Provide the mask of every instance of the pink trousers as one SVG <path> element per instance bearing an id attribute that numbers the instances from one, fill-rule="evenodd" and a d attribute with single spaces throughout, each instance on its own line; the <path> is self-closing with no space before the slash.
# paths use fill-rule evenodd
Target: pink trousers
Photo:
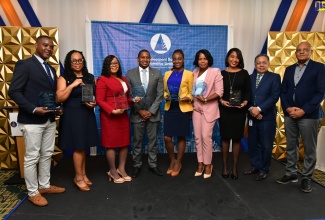
<path id="1" fill-rule="evenodd" d="M 212 151 L 213 147 L 212 138 L 213 129 L 216 122 L 216 119 L 212 122 L 207 122 L 204 116 L 204 114 L 202 114 L 196 111 L 193 111 L 193 127 L 196 145 L 197 154 L 198 162 L 202 162 L 206 165 L 211 164 L 212 160 Z"/>

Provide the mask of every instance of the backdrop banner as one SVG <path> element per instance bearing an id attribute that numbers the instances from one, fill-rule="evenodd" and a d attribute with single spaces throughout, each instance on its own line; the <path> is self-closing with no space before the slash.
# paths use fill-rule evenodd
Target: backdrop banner
<path id="1" fill-rule="evenodd" d="M 103 59 L 110 54 L 117 56 L 121 63 L 123 75 L 125 75 L 128 70 L 138 66 L 137 57 L 140 50 L 147 49 L 151 54 L 151 67 L 159 69 L 163 74 L 172 68 L 172 52 L 177 49 L 182 49 L 185 55 L 185 69 L 193 71 L 194 69 L 193 63 L 196 52 L 201 49 L 205 49 L 209 50 L 214 59 L 213 67 L 219 67 L 221 70 L 225 68 L 225 58 L 228 48 L 228 26 L 202 25 L 170 24 L 155 24 L 139 23 L 111 22 L 91 21 L 93 68 L 94 74 L 96 78 L 100 77 Z M 163 120 L 162 118 L 158 138 L 158 150 L 160 154 L 166 152 L 163 137 Z M 220 136 L 218 122 L 216 124 L 213 135 L 214 151 L 220 151 Z M 186 152 L 195 152 L 195 141 L 193 131 L 191 128 L 191 135 L 187 137 L 187 147 Z M 99 132 L 100 130 L 99 113 L 97 108 L 96 112 Z M 99 147 L 97 151 L 98 154 L 103 153 L 103 149 Z M 145 153 L 147 152 L 145 139 L 143 144 Z M 161 103 L 161 110 L 163 114 L 164 101 Z M 132 148 L 132 132 L 131 134 L 131 150 Z M 175 148 L 177 152 L 176 139 L 175 141 Z"/>

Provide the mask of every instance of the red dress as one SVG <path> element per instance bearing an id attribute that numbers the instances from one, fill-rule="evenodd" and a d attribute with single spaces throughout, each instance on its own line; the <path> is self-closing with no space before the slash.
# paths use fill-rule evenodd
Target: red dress
<path id="1" fill-rule="evenodd" d="M 102 146 L 109 148 L 115 148 L 128 146 L 130 143 L 130 122 L 127 110 L 123 114 L 117 115 L 111 113 L 115 108 L 114 95 L 119 94 L 124 94 L 124 90 L 122 84 L 119 80 L 112 76 L 100 76 L 96 83 L 96 101 L 100 109 L 101 138 Z M 127 98 L 129 103 L 131 103 L 131 98 L 129 92 L 130 92 L 130 88 L 126 78 L 122 76 L 122 80 L 127 84 L 128 90 L 125 94 Z"/>

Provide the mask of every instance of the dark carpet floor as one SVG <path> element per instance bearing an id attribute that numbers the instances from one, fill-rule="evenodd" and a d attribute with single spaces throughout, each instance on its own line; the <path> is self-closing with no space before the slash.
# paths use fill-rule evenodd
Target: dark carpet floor
<path id="1" fill-rule="evenodd" d="M 147 159 L 145 155 L 143 159 L 144 163 L 139 177 L 130 182 L 126 182 L 122 184 L 116 184 L 109 182 L 107 177 L 108 165 L 105 156 L 88 157 L 87 162 L 88 177 L 94 182 L 90 192 L 81 192 L 73 186 L 73 165 L 71 157 L 67 157 L 53 170 L 51 184 L 66 187 L 66 193 L 54 195 L 45 195 L 49 203 L 47 207 L 36 207 L 26 199 L 7 219 L 17 220 L 40 219 L 54 220 L 69 219 L 89 219 L 132 220 L 136 219 L 143 220 L 208 220 L 212 219 L 229 220 L 279 219 L 283 220 L 318 219 L 325 218 L 325 187 L 313 182 L 313 193 L 303 193 L 300 189 L 300 182 L 285 185 L 277 184 L 276 179 L 282 176 L 285 171 L 284 166 L 275 160 L 272 161 L 271 172 L 266 180 L 259 182 L 255 181 L 255 176 L 245 176 L 241 174 L 250 167 L 248 153 L 242 153 L 240 158 L 239 175 L 239 180 L 221 178 L 221 153 L 214 153 L 213 162 L 214 167 L 212 176 L 209 180 L 194 176 L 197 165 L 195 152 L 184 155 L 183 167 L 180 175 L 176 177 L 165 175 L 161 177 L 156 176 L 148 171 Z M 165 173 L 169 164 L 167 153 L 158 155 L 159 166 Z M 127 171 L 131 172 L 132 166 L 130 154 L 127 165 Z"/>

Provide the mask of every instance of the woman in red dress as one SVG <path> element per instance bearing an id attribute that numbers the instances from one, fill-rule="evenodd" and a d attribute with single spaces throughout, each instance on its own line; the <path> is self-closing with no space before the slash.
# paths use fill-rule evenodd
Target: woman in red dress
<path id="1" fill-rule="evenodd" d="M 96 101 L 100 109 L 101 138 L 102 146 L 106 148 L 106 156 L 111 170 L 107 173 L 110 181 L 112 180 L 116 183 L 122 183 L 125 181 L 130 181 L 133 179 L 125 172 L 125 167 L 128 151 L 128 147 L 130 143 L 130 122 L 127 111 L 131 102 L 130 92 L 130 88 L 126 78 L 122 76 L 122 72 L 119 60 L 114 55 L 110 55 L 105 58 L 103 62 L 101 76 L 98 78 L 96 86 Z M 116 151 L 118 151 L 119 157 L 119 164 L 116 170 L 115 164 Z"/>

